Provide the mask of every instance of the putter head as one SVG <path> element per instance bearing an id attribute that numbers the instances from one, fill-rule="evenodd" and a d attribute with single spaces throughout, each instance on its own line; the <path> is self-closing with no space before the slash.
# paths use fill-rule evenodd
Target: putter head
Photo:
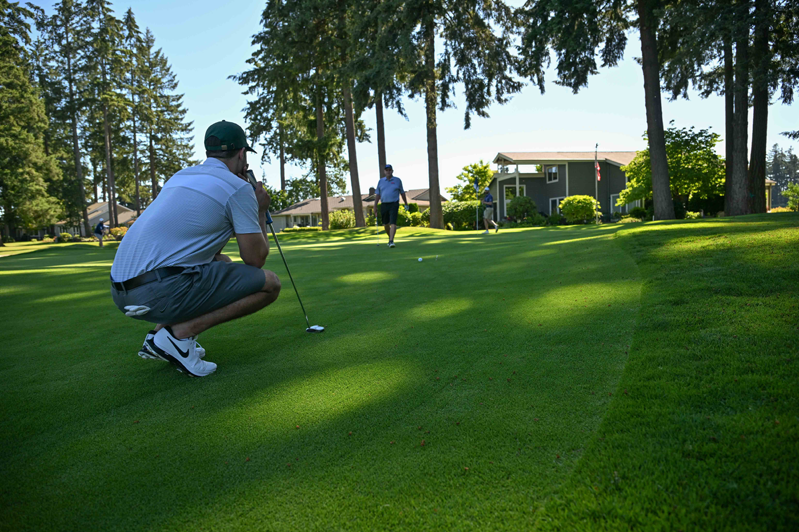
<path id="1" fill-rule="evenodd" d="M 311 326 L 306 329 L 306 332 L 313 333 L 319 333 L 324 332 L 325 328 L 323 326 L 316 325 L 312 326 Z"/>

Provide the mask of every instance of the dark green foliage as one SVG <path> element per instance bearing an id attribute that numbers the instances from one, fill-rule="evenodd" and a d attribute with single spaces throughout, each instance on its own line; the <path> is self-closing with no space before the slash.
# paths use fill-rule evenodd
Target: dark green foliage
<path id="1" fill-rule="evenodd" d="M 647 210 L 643 207 L 633 207 L 635 208 L 630 209 L 629 213 L 631 217 L 641 219 L 647 216 Z"/>
<path id="2" fill-rule="evenodd" d="M 453 230 L 467 230 L 475 228 L 476 215 L 476 211 L 482 212 L 485 208 L 477 201 L 464 201 L 460 202 L 446 202 L 442 204 L 444 219 L 445 224 L 452 224 Z"/>
<path id="3" fill-rule="evenodd" d="M 511 200 L 507 208 L 507 215 L 518 221 L 522 220 L 537 213 L 537 207 L 534 201 L 529 196 L 517 196 Z"/>
<path id="4" fill-rule="evenodd" d="M 31 82 L 32 68 L 24 45 L 30 42 L 28 18 L 32 15 L 30 11 L 0 0 L 0 209 L 3 223 L 13 234 L 16 228 L 30 229 L 52 224 L 58 220 L 61 210 L 58 200 L 48 194 L 48 189 L 56 188 L 61 179 L 61 173 L 54 157 L 46 153 L 45 136 L 48 126 L 44 103 L 35 87 Z"/>

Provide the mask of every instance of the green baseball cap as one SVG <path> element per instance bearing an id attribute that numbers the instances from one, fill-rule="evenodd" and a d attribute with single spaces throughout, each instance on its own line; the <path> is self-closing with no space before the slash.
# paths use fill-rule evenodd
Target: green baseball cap
<path id="1" fill-rule="evenodd" d="M 245 147 L 247 151 L 256 153 L 248 144 L 244 130 L 239 125 L 223 120 L 213 124 L 206 130 L 204 142 L 206 151 L 220 151 L 239 150 Z"/>

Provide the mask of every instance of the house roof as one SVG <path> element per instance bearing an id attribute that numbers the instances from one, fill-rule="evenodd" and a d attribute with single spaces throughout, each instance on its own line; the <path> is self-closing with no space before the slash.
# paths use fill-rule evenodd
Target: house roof
<path id="1" fill-rule="evenodd" d="M 109 219 L 108 212 L 108 202 L 100 202 L 91 204 L 87 208 L 90 226 L 96 225 L 101 217 L 102 217 L 106 223 Z M 119 224 L 123 225 L 133 221 L 136 217 L 136 211 L 117 203 L 117 213 Z M 56 223 L 56 225 L 63 225 L 67 224 L 67 220 L 63 220 Z"/>
<path id="2" fill-rule="evenodd" d="M 312 198 L 292 205 L 282 210 L 272 214 L 272 216 L 307 215 L 321 213 L 321 198 Z M 409 203 L 417 203 L 420 208 L 424 208 L 429 207 L 429 189 L 414 189 L 405 191 Z M 347 209 L 354 209 L 353 198 L 352 194 L 347 196 L 332 196 L 328 198 L 328 208 L 331 212 L 336 210 Z M 362 202 L 367 203 L 374 202 L 374 195 L 368 194 L 361 194 Z M 442 201 L 447 201 L 447 198 L 440 196 Z"/>
<path id="3" fill-rule="evenodd" d="M 594 161 L 595 156 L 595 152 L 499 152 L 492 162 L 496 163 L 502 161 L 512 164 L 539 164 L 543 162 L 561 162 Z M 629 164 L 634 158 L 637 152 L 633 151 L 619 151 L 615 152 L 597 152 L 596 157 L 601 161 L 607 161 L 623 166 Z"/>

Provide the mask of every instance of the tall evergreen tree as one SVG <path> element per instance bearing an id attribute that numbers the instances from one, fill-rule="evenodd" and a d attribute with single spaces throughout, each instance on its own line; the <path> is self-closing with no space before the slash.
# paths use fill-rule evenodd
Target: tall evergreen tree
<path id="1" fill-rule="evenodd" d="M 597 55 L 601 56 L 602 66 L 616 66 L 622 58 L 627 42 L 626 31 L 637 25 L 641 42 L 641 63 L 644 80 L 644 91 L 653 185 L 655 214 L 658 219 L 674 219 L 674 207 L 671 199 L 661 104 L 658 48 L 661 0 L 602 0 L 594 2 L 562 2 L 558 0 L 529 0 L 519 12 L 525 27 L 522 33 L 520 75 L 534 79 L 543 93 L 544 89 L 544 71 L 550 63 L 550 50 L 557 54 L 557 83 L 571 88 L 575 92 L 587 85 L 589 76 L 597 73 Z"/>
<path id="2" fill-rule="evenodd" d="M 82 149 L 80 145 L 79 131 L 83 125 L 86 102 L 84 94 L 86 75 L 86 55 L 88 51 L 88 37 L 85 11 L 82 4 L 73 0 L 62 0 L 54 6 L 54 13 L 47 22 L 44 33 L 51 47 L 53 65 L 62 83 L 63 100 L 54 113 L 53 119 L 68 124 L 71 131 L 72 166 L 75 180 L 74 189 L 82 216 L 84 234 L 91 235 L 86 199 Z"/>
<path id="3" fill-rule="evenodd" d="M 670 2 L 664 12 L 664 32 L 666 36 L 662 43 L 664 86 L 674 98 L 688 96 L 687 89 L 693 84 L 703 97 L 716 92 L 724 93 L 727 130 L 727 182 L 725 186 L 725 211 L 731 215 L 765 211 L 765 186 L 768 109 L 773 94 L 778 93 L 783 103 L 791 103 L 799 77 L 799 41 L 795 37 L 799 28 L 799 8 L 796 3 L 783 0 L 737 0 L 730 2 L 712 2 L 700 0 L 689 0 L 681 2 Z M 749 125 L 748 116 L 750 104 L 753 108 L 751 153 L 747 154 Z"/>
<path id="4" fill-rule="evenodd" d="M 484 118 L 488 116 L 487 109 L 493 102 L 506 103 L 511 95 L 519 91 L 523 85 L 513 76 L 516 61 L 511 52 L 512 32 L 515 21 L 512 11 L 500 0 L 489 2 L 477 0 L 422 0 L 413 2 L 394 0 L 395 11 L 399 19 L 396 28 L 400 45 L 400 54 L 409 74 L 407 85 L 411 96 L 422 95 L 425 99 L 430 200 L 430 226 L 443 229 L 443 213 L 441 205 L 438 161 L 437 112 L 453 106 L 452 99 L 456 85 L 462 85 L 466 106 L 464 116 L 464 128 L 469 128 L 472 113 Z M 443 52 L 436 54 L 436 40 L 443 44 Z"/>
<path id="5" fill-rule="evenodd" d="M 13 237 L 17 227 L 36 228 L 54 223 L 60 213 L 60 206 L 57 200 L 47 194 L 47 181 L 55 181 L 61 177 L 54 157 L 46 155 L 44 143 L 47 121 L 44 105 L 36 88 L 31 82 L 32 71 L 29 55 L 23 46 L 30 43 L 30 24 L 26 21 L 32 17 L 33 13 L 15 3 L 0 0 L 0 207 L 6 232 Z"/>
<path id="6" fill-rule="evenodd" d="M 177 94 L 178 82 L 162 50 L 155 48 L 155 39 L 148 27 L 142 40 L 141 52 L 141 81 L 140 118 L 143 130 L 146 134 L 146 157 L 142 162 L 141 170 L 149 173 L 151 185 L 151 201 L 157 197 L 160 182 L 166 180 L 179 170 L 192 163 L 193 147 L 191 143 L 191 135 L 194 123 L 185 121 L 187 111 L 183 105 L 183 94 Z"/>
<path id="7" fill-rule="evenodd" d="M 138 138 L 139 116 L 139 106 L 141 86 L 140 69 L 141 57 L 139 53 L 141 49 L 141 33 L 132 10 L 130 7 L 126 13 L 124 22 L 125 32 L 124 42 L 127 55 L 127 64 L 128 72 L 127 89 L 129 93 L 129 114 L 131 122 L 133 161 L 133 175 L 135 186 L 135 207 L 137 218 L 141 212 L 141 203 L 139 187 L 139 162 L 138 158 L 139 148 Z"/>
<path id="8" fill-rule="evenodd" d="M 87 0 L 86 6 L 87 14 L 92 25 L 90 62 L 92 91 L 95 99 L 94 104 L 102 111 L 102 123 L 105 153 L 105 169 L 108 183 L 109 199 L 109 219 L 114 226 L 119 224 L 116 205 L 118 198 L 114 169 L 114 163 L 112 135 L 112 120 L 117 117 L 112 115 L 125 113 L 128 107 L 127 102 L 121 90 L 121 84 L 124 74 L 124 59 L 122 51 L 122 23 L 113 14 L 110 3 L 106 0 Z"/>

